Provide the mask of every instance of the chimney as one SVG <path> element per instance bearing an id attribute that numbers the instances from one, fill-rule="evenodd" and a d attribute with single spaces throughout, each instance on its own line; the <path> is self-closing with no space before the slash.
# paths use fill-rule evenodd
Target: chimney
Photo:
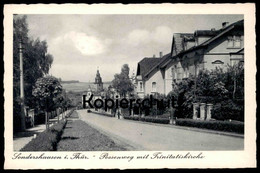
<path id="1" fill-rule="evenodd" d="M 228 22 L 223 22 L 222 24 L 222 28 L 224 28 L 230 23 Z"/>
<path id="2" fill-rule="evenodd" d="M 153 56 L 154 59 L 156 57 L 154 53 Z"/>
<path id="3" fill-rule="evenodd" d="M 159 57 L 162 58 L 163 54 L 163 52 L 159 52 Z"/>
<path id="4" fill-rule="evenodd" d="M 215 31 L 217 29 L 213 28 L 212 27 L 211 31 Z"/>

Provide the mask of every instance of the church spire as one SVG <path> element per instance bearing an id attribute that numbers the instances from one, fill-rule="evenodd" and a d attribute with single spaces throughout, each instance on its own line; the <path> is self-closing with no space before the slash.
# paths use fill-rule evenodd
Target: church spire
<path id="1" fill-rule="evenodd" d="M 97 91 L 102 91 L 103 89 L 103 84 L 102 79 L 99 72 L 99 67 L 97 67 L 97 71 L 95 79 L 95 83 L 94 83 L 96 86 Z"/>

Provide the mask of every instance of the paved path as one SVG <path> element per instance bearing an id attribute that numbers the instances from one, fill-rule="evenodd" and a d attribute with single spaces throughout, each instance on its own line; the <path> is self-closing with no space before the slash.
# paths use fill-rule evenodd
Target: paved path
<path id="1" fill-rule="evenodd" d="M 37 135 L 42 132 L 46 129 L 46 125 L 44 124 L 39 124 L 41 125 L 36 125 L 33 127 L 26 129 L 26 131 L 24 132 L 18 132 L 14 134 L 13 139 L 13 149 L 14 151 L 18 151 L 20 150 L 28 143 L 33 139 L 34 135 Z M 58 121 L 58 116 L 52 119 L 48 120 L 50 121 L 50 126 L 48 127 L 51 127 L 54 123 Z M 62 118 L 62 114 L 60 114 L 59 117 L 60 121 Z"/>
<path id="2" fill-rule="evenodd" d="M 81 119 L 93 127 L 100 130 L 102 132 L 111 137 L 124 142 L 133 146 L 138 150 L 243 150 L 244 146 L 244 138 L 235 137 L 223 135 L 201 132 L 177 128 L 173 127 L 138 122 L 127 120 L 121 120 L 114 118 L 89 113 L 85 110 L 78 110 L 79 115 L 80 119 Z"/>

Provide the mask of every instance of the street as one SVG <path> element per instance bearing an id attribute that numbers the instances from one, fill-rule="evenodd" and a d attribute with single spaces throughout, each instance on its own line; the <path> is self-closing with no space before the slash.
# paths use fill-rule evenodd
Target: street
<path id="1" fill-rule="evenodd" d="M 137 150 L 205 150 L 243 150 L 244 146 L 244 138 L 235 137 L 217 134 L 201 132 L 177 128 L 173 126 L 167 126 L 152 124 L 138 122 L 129 120 L 125 120 L 108 117 L 91 113 L 87 113 L 87 110 L 78 110 L 79 117 L 88 124 L 117 141 L 123 143 L 133 146 Z"/>

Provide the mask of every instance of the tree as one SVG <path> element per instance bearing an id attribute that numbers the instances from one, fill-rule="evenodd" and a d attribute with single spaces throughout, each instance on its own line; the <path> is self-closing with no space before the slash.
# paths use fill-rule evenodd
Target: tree
<path id="1" fill-rule="evenodd" d="M 27 22 L 27 18 L 24 14 L 23 16 L 18 15 L 14 15 L 13 26 L 14 29 L 13 34 L 13 101 L 14 115 L 13 113 L 14 119 L 14 131 L 18 130 L 19 124 L 19 119 L 21 111 L 20 108 L 20 74 L 19 53 L 18 46 L 21 39 L 23 43 L 23 58 L 24 80 L 24 84 L 25 104 L 31 108 L 35 108 L 37 106 L 33 96 L 32 95 L 32 90 L 35 83 L 38 78 L 42 77 L 48 73 L 50 68 L 53 61 L 53 56 L 47 53 L 47 41 L 41 41 L 38 39 L 34 40 L 28 37 L 28 31 L 29 31 Z"/>
<path id="2" fill-rule="evenodd" d="M 120 74 L 116 74 L 115 73 L 114 78 L 112 82 L 112 86 L 118 91 L 120 95 L 125 97 L 126 95 L 127 94 L 128 94 L 133 91 L 134 87 L 130 79 L 129 78 L 129 68 L 128 64 L 124 64 L 121 69 L 121 73 Z"/>
<path id="3" fill-rule="evenodd" d="M 238 63 L 232 66 L 229 66 L 228 69 L 227 73 L 231 83 L 232 83 L 234 84 L 229 85 L 231 86 L 230 90 L 232 90 L 232 98 L 235 99 L 236 99 L 236 96 L 240 98 L 243 97 L 244 97 L 244 66 L 242 63 Z M 233 87 L 233 91 L 232 89 Z"/>
<path id="4" fill-rule="evenodd" d="M 221 119 L 221 120 L 228 119 L 234 119 L 243 121 L 244 115 L 244 68 L 242 64 L 238 64 L 234 66 L 228 66 L 227 71 L 224 71 L 220 68 L 210 71 L 205 70 L 200 72 L 196 78 L 192 77 L 177 83 L 173 90 L 169 95 L 177 99 L 177 109 L 176 111 L 177 117 L 183 118 L 187 118 L 192 116 L 192 103 L 196 102 L 205 103 L 209 103 L 214 104 L 212 111 L 212 118 Z"/>
<path id="5" fill-rule="evenodd" d="M 55 109 L 58 105 L 59 106 L 57 99 L 61 97 L 60 96 L 62 93 L 62 87 L 58 79 L 52 76 L 48 76 L 40 78 L 36 81 L 34 88 L 33 86 L 33 89 L 32 94 L 35 98 L 35 99 L 44 110 L 45 108 L 46 122 L 46 126 L 48 129 L 47 124 L 48 120 L 47 117 L 47 113 L 51 110 Z"/>

